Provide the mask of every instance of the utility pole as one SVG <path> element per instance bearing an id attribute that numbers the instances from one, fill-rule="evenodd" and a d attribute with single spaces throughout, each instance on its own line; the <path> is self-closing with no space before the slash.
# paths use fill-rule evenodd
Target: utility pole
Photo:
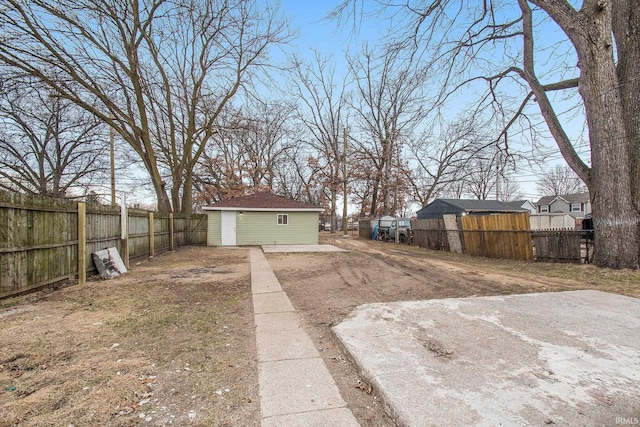
<path id="1" fill-rule="evenodd" d="M 343 199 L 343 229 L 344 235 L 348 235 L 348 222 L 347 218 L 348 214 L 347 207 L 347 131 L 346 126 L 343 130 Z"/>
<path id="2" fill-rule="evenodd" d="M 500 169 L 501 157 L 501 153 L 497 144 L 496 145 L 496 154 L 495 158 L 496 164 L 496 168 L 495 189 L 495 200 L 498 201 L 500 200 Z"/>
<path id="3" fill-rule="evenodd" d="M 113 126 L 112 128 L 111 124 L 109 128 L 110 130 L 110 162 L 111 184 L 111 202 L 112 206 L 116 206 L 116 194 L 115 171 L 115 156 L 114 139 L 115 139 Z M 113 118 L 112 114 L 111 116 L 112 120 Z"/>

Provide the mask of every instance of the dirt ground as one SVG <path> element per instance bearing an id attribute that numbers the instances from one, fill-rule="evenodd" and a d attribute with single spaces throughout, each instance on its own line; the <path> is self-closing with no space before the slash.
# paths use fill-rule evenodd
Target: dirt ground
<path id="1" fill-rule="evenodd" d="M 256 352 L 247 249 L 187 247 L 135 265 L 127 275 L 110 281 L 94 280 L 83 286 L 67 286 L 0 301 L 0 426 L 135 426 L 139 425 L 248 426 L 260 424 Z M 357 306 L 363 303 L 583 289 L 595 289 L 640 297 L 640 271 L 610 271 L 583 265 L 558 265 L 483 259 L 334 235 L 321 232 L 321 241 L 349 249 L 350 253 L 270 254 L 266 256 L 340 389 L 341 394 L 362 426 L 394 426 L 377 398 L 339 347 L 330 330 Z"/>
<path id="2" fill-rule="evenodd" d="M 186 247 L 133 266 L 127 275 L 111 280 L 94 280 L 83 286 L 76 285 L 0 301 L 0 426 L 99 426 L 169 425 L 218 426 L 259 425 L 258 379 L 248 257 L 247 250 Z"/>

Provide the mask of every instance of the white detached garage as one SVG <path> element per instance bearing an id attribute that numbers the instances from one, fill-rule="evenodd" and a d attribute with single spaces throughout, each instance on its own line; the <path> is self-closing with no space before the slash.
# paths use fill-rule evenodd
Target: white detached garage
<path id="1" fill-rule="evenodd" d="M 212 246 L 271 245 L 286 244 L 318 244 L 318 235 L 319 213 L 324 212 L 322 208 L 283 197 L 268 193 L 257 193 L 252 195 L 231 199 L 203 208 L 208 217 L 208 230 L 207 245 Z"/>

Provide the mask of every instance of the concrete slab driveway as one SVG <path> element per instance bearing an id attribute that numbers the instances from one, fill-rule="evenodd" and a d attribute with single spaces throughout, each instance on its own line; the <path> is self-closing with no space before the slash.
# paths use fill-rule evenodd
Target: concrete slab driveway
<path id="1" fill-rule="evenodd" d="M 512 426 L 545 426 L 640 425 L 640 299 L 594 291 L 565 292 L 492 297 L 434 300 L 366 305 L 356 308 L 349 318 L 333 328 L 334 332 L 352 358 L 360 367 L 400 426 Z"/>

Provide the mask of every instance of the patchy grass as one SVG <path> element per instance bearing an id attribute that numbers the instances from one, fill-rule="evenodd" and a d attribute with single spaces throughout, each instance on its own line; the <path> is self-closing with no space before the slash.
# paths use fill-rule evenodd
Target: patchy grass
<path id="1" fill-rule="evenodd" d="M 633 297 L 640 298 L 640 270 L 631 270 L 627 269 L 617 270 L 602 268 L 587 264 L 576 264 L 529 262 L 486 258 L 448 252 L 431 250 L 414 246 L 394 245 L 391 249 L 387 247 L 388 243 L 362 241 L 370 245 L 395 252 L 434 260 L 438 260 L 468 269 L 480 269 L 512 275 L 516 274 L 529 275 L 551 279 L 560 279 L 572 284 L 581 286 L 585 289 L 591 289 L 622 294 Z"/>
<path id="2" fill-rule="evenodd" d="M 177 425 L 208 426 L 259 425 L 259 409 L 255 346 L 248 260 L 245 251 L 207 248 L 182 248 L 176 252 L 162 255 L 133 267 L 127 275 L 107 281 L 94 280 L 82 286 L 72 286 L 4 300 L 0 304 L 0 343 L 0 426 L 43 426 L 88 425 L 123 426 L 142 425 L 154 426 Z"/>
<path id="3" fill-rule="evenodd" d="M 459 255 L 449 261 L 467 265 L 476 265 L 480 264 L 495 271 L 512 274 L 526 274 L 555 279 L 563 280 L 580 285 L 585 289 L 591 289 L 622 294 L 633 297 L 640 298 L 640 271 L 627 269 L 621 270 L 615 270 L 582 264 L 541 263 L 535 262 L 522 262 L 506 260 L 496 260 L 485 258 L 480 259 Z M 432 251 L 428 255 L 433 256 Z"/>

